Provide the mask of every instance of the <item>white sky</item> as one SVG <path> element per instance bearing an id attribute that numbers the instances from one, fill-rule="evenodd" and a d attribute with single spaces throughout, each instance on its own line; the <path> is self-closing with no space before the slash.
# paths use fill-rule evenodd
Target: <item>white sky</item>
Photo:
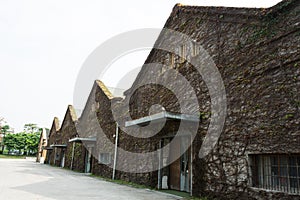
<path id="1" fill-rule="evenodd" d="M 94 0 L 79 1 L 75 0 L 0 0 L 0 67 L 1 71 L 0 86 L 0 116 L 5 117 L 8 123 L 17 131 L 21 131 L 25 123 L 36 123 L 42 127 L 50 128 L 54 115 L 62 121 L 68 104 L 72 104 L 74 86 L 78 73 L 83 62 L 92 51 L 103 42 L 113 36 L 123 32 L 139 28 L 162 28 L 175 4 L 180 3 L 188 5 L 211 6 L 260 7 L 270 7 L 281 0 L 231 0 L 186 0 L 176 1 L 172 0 L 162 1 L 155 0 L 149 1 L 134 0 L 120 1 L 112 0 L 108 1 Z M 130 59 L 135 59 L 132 63 L 142 64 L 146 57 L 132 56 L 127 58 L 126 63 L 130 63 Z M 116 78 L 123 75 L 116 71 Z"/>

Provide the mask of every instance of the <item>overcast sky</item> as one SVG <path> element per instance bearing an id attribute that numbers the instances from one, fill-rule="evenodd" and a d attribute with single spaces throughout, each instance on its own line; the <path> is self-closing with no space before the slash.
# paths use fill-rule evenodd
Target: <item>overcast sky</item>
<path id="1" fill-rule="evenodd" d="M 108 1 L 94 0 L 79 1 L 75 0 L 0 0 L 0 27 L 1 31 L 0 44 L 0 65 L 1 69 L 0 88 L 1 93 L 0 106 L 0 116 L 4 117 L 11 126 L 17 131 L 21 131 L 24 123 L 36 123 L 41 127 L 50 128 L 54 115 L 62 121 L 68 104 L 72 104 L 74 85 L 79 71 L 84 61 L 94 49 L 109 38 L 122 32 L 140 28 L 162 28 L 174 5 L 180 3 L 188 5 L 211 6 L 258 7 L 269 7 L 279 2 L 279 0 L 235 0 L 230 1 L 222 0 L 176 0 L 161 1 L 156 0 L 148 1 L 134 0 L 120 1 L 112 0 Z M 126 63 L 142 64 L 146 57 L 141 54 L 137 56 L 127 58 Z M 121 76 L 120 72 L 116 71 L 116 79 Z M 103 80 L 107 85 L 112 84 L 107 80 Z"/>

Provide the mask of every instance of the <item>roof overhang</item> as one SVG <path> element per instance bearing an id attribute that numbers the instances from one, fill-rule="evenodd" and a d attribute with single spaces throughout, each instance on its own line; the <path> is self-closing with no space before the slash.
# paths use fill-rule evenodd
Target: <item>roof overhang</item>
<path id="1" fill-rule="evenodd" d="M 135 120 L 127 121 L 125 123 L 125 127 L 129 127 L 135 125 L 139 125 L 146 124 L 151 122 L 156 123 L 161 121 L 165 119 L 168 120 L 181 120 L 189 122 L 196 122 L 198 123 L 200 121 L 199 116 L 186 114 L 180 114 L 163 111 L 164 112 L 162 112 L 144 117 Z"/>
<path id="2" fill-rule="evenodd" d="M 51 147 L 64 148 L 68 147 L 67 146 L 66 144 L 54 144 L 49 146 Z"/>
<path id="3" fill-rule="evenodd" d="M 76 137 L 71 139 L 70 138 L 69 142 L 81 142 L 79 143 L 84 142 L 92 142 L 90 143 L 95 142 L 96 142 L 96 137 L 85 138 L 77 137 Z"/>

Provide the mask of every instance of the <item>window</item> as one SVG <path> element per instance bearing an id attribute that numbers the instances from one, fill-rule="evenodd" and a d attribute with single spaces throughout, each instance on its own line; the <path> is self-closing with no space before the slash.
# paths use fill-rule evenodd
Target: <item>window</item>
<path id="1" fill-rule="evenodd" d="M 99 158 L 99 163 L 106 164 L 110 164 L 111 162 L 111 158 L 110 153 L 100 153 Z"/>
<path id="2" fill-rule="evenodd" d="M 170 55 L 170 65 L 173 69 L 175 66 L 175 56 L 172 52 Z"/>
<path id="3" fill-rule="evenodd" d="M 191 55 L 196 56 L 199 54 L 199 48 L 198 44 L 194 41 L 193 42 L 193 47 L 192 45 L 193 49 L 192 47 L 193 53 L 193 54 Z"/>
<path id="4" fill-rule="evenodd" d="M 183 63 L 185 61 L 186 57 L 186 44 L 185 46 L 184 44 L 180 46 L 180 55 L 179 53 L 180 57 L 180 62 Z"/>
<path id="5" fill-rule="evenodd" d="M 290 193 L 296 194 L 300 194 L 300 155 L 250 155 L 250 161 L 252 186 L 254 187 L 285 192 Z"/>

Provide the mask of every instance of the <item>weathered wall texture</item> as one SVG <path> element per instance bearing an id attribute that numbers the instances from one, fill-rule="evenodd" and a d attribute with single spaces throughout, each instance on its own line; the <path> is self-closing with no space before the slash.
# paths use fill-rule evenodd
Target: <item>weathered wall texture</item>
<path id="1" fill-rule="evenodd" d="M 47 145 L 48 141 L 48 132 L 43 128 L 42 132 L 41 132 L 38 146 L 38 150 L 37 157 L 36 161 L 41 163 L 45 163 L 44 162 L 46 158 L 47 152 L 46 148 L 48 144 Z"/>
<path id="2" fill-rule="evenodd" d="M 84 172 L 85 166 L 85 147 L 81 144 L 75 144 L 73 162 L 72 159 L 73 143 L 70 143 L 69 140 L 70 139 L 78 136 L 76 125 L 78 122 L 76 114 L 73 106 L 69 105 L 68 107 L 63 121 L 61 127 L 59 125 L 58 119 L 55 117 L 52 126 L 50 130 L 48 143 L 47 147 L 48 149 L 47 157 L 45 163 L 53 165 L 60 167 L 63 165 L 64 168 L 72 169 L 73 170 L 81 172 Z M 52 147 L 50 146 L 55 145 Z"/>
<path id="3" fill-rule="evenodd" d="M 193 176 L 193 194 L 197 196 L 203 195 L 219 199 L 299 199 L 299 195 L 291 195 L 286 193 L 268 191 L 251 187 L 251 182 L 249 154 L 266 154 L 270 153 L 283 154 L 300 153 L 299 111 L 300 103 L 299 87 L 300 83 L 300 23 L 300 11 L 299 0 L 286 0 L 269 9 L 256 9 L 209 7 L 199 7 L 176 5 L 166 23 L 165 27 L 185 34 L 198 43 L 210 54 L 223 79 L 227 97 L 227 115 L 224 128 L 216 146 L 210 154 L 203 159 L 198 158 L 198 154 L 204 137 L 207 133 L 211 115 L 211 103 L 208 88 L 196 68 L 186 61 L 181 61 L 179 48 L 184 44 L 187 56 L 192 60 L 202 55 L 192 56 L 193 42 L 179 41 L 161 34 L 155 45 L 166 44 L 176 47 L 177 56 L 162 50 L 153 49 L 147 59 L 146 63 L 160 63 L 165 66 L 157 69 L 144 65 L 132 87 L 125 94 L 125 99 L 113 97 L 101 81 L 96 81 L 91 93 L 96 95 L 90 97 L 79 123 L 80 131 L 84 136 L 97 136 L 97 140 L 95 152 L 96 157 L 93 161 L 92 172 L 111 179 L 112 173 L 116 125 L 117 121 L 120 128 L 118 146 L 126 151 L 140 153 L 158 150 L 161 138 L 167 137 L 172 138 L 178 129 L 179 121 L 168 121 L 164 127 L 154 136 L 146 139 L 133 137 L 127 134 L 124 125 L 126 121 L 143 117 L 162 111 L 159 107 L 151 107 L 156 104 L 162 105 L 167 112 L 180 113 L 182 107 L 186 108 L 187 114 L 199 116 L 199 127 L 192 146 Z M 146 173 L 129 173 L 117 171 L 116 178 L 153 187 L 157 186 L 157 171 Z M 136 168 L 146 168 L 150 166 L 156 167 L 158 157 L 151 163 L 147 160 L 130 160 L 118 156 L 117 166 L 128 166 L 134 162 Z M 66 124 L 61 135 L 57 133 L 50 134 L 49 144 L 56 142 L 63 142 L 74 133 L 74 124 Z M 191 93 L 179 80 L 180 75 L 184 77 L 192 86 L 199 104 L 199 110 L 192 105 Z M 141 87 L 137 85 L 154 79 L 161 81 L 161 85 L 149 84 Z M 109 154 L 110 158 L 106 164 L 101 163 L 99 154 Z M 162 85 L 174 86 L 179 92 L 178 96 Z M 187 100 L 180 105 L 178 97 L 183 97 Z M 163 175 L 168 173 L 167 165 L 162 171 Z M 169 68 L 176 72 L 170 75 Z M 201 67 L 205 67 L 207 63 L 201 63 Z M 145 134 L 151 130 L 143 130 Z"/>
<path id="4" fill-rule="evenodd" d="M 72 159 L 73 143 L 70 143 L 69 140 L 70 139 L 78 136 L 76 126 L 78 122 L 76 114 L 74 109 L 73 106 L 69 105 L 67 110 L 60 130 L 61 134 L 61 144 L 63 144 L 67 145 L 67 148 L 63 149 L 63 150 L 65 154 L 65 163 L 64 167 L 70 169 L 72 164 L 72 169 L 76 171 L 84 172 L 85 162 L 85 149 L 83 145 L 78 143 L 79 144 L 75 144 L 73 162 Z"/>
<path id="5" fill-rule="evenodd" d="M 100 91 L 107 99 L 113 98 L 111 94 L 101 81 L 97 80 L 94 83 L 86 103 L 83 111 L 79 119 L 79 123 L 77 125 L 77 130 L 80 138 L 84 138 L 101 138 L 99 134 L 103 132 L 98 120 L 97 114 L 100 107 L 105 107 L 105 109 L 109 109 L 106 99 L 100 99 L 98 98 Z M 99 151 L 95 147 L 99 145 L 99 140 L 97 139 L 97 142 L 83 142 L 84 147 L 88 150 L 88 147 L 93 147 L 89 149 L 92 153 L 91 168 L 91 172 L 95 174 L 105 176 L 111 178 L 111 173 L 106 174 L 106 170 L 111 170 L 105 166 L 101 167 L 98 163 L 98 159 Z M 107 120 L 109 118 L 104 113 L 102 116 L 103 120 Z"/>
<path id="6" fill-rule="evenodd" d="M 270 9 L 203 8 L 177 5 L 164 27 L 185 33 L 198 42 L 209 52 L 221 74 L 226 88 L 228 108 L 225 127 L 217 146 L 212 153 L 203 160 L 197 157 L 202 138 L 207 132 L 210 114 L 210 100 L 206 86 L 196 69 L 187 62 L 180 63 L 180 58 L 175 55 L 175 63 L 172 67 L 189 81 L 196 92 L 200 107 L 200 111 L 190 107 L 188 99 L 184 106 L 189 108 L 190 114 L 198 114 L 202 118 L 197 136 L 193 143 L 193 190 L 195 195 L 205 194 L 214 197 L 227 199 L 248 198 L 261 199 L 265 198 L 263 190 L 259 191 L 250 187 L 249 160 L 246 154 L 253 153 L 299 153 L 299 72 L 299 1 L 285 1 L 275 7 Z M 116 120 L 110 110 L 113 100 L 102 93 L 99 98 L 100 105 L 98 114 L 100 124 L 112 144 L 114 141 L 115 121 L 122 127 L 127 119 L 123 117 L 128 110 L 121 105 L 129 103 L 131 117 L 135 119 L 149 115 L 149 110 L 152 105 L 157 104 L 163 105 L 166 111 L 178 113 L 180 106 L 172 92 L 163 87 L 155 85 L 148 85 L 135 90 L 134 85 L 131 90 L 127 91 L 125 100 L 119 101 L 112 106 L 119 114 Z M 154 137 L 146 140 L 134 138 L 121 131 L 120 134 L 119 147 L 132 152 L 144 152 L 156 150 L 160 136 L 170 133 L 170 129 L 176 130 L 176 123 L 169 124 Z M 177 84 L 177 76 L 169 76 L 163 67 L 159 72 L 145 65 L 136 80 L 135 85 L 153 77 L 171 83 Z M 134 174 L 118 172 L 118 178 L 151 186 L 156 186 L 156 173 Z M 159 50 L 153 50 L 145 63 L 160 63 L 171 66 L 170 53 Z M 101 164 L 93 169 L 106 177 L 111 177 L 111 169 Z M 298 198 L 298 196 L 268 192 L 269 197 L 280 199 L 285 198 Z M 147 160 L 141 160 L 136 165 L 140 167 L 147 167 Z M 170 39 L 169 41 L 162 36 L 156 42 L 175 43 Z M 118 164 L 126 165 L 127 160 L 119 159 Z M 183 93 L 187 88 L 176 88 Z M 98 146 L 107 145 L 98 140 Z M 178 49 L 182 45 L 178 42 Z M 184 44 L 190 49 L 189 44 Z"/>
<path id="7" fill-rule="evenodd" d="M 165 26 L 167 28 L 185 33 L 198 42 L 207 50 L 221 73 L 226 89 L 228 111 L 224 129 L 217 145 L 211 154 L 202 161 L 196 156 L 193 161 L 194 181 L 193 190 L 195 195 L 207 194 L 213 197 L 228 199 L 269 199 L 296 199 L 300 196 L 275 192 L 252 189 L 250 185 L 249 162 L 247 155 L 251 153 L 300 153 L 299 111 L 300 59 L 299 47 L 300 42 L 299 1 L 284 1 L 270 9 L 252 9 L 197 7 L 176 5 Z M 163 88 L 151 85 L 140 89 L 140 94 L 133 94 L 134 86 L 132 90 L 127 91 L 127 99 L 131 97 L 131 110 L 133 119 L 147 116 L 150 106 L 156 103 L 164 106 L 167 111 L 178 112 L 178 106 L 175 98 Z M 207 89 L 202 79 L 196 70 L 188 62 L 180 63 L 177 57 L 173 68 L 188 79 L 195 90 L 200 104 L 200 111 L 196 111 L 190 108 L 191 115 L 198 112 L 210 116 L 210 101 Z M 145 65 L 135 81 L 135 85 L 153 77 L 160 79 L 176 84 L 176 77 L 167 77 L 162 67 L 160 72 L 154 71 Z M 159 63 L 170 65 L 170 53 L 153 49 L 145 63 Z M 199 138 L 195 141 L 201 141 L 201 137 L 207 132 L 209 119 L 203 118 L 198 133 Z M 162 37 L 157 42 L 171 43 L 178 42 L 178 50 L 183 43 Z M 200 148 L 199 142 L 193 146 L 196 155 Z M 183 93 L 187 88 L 179 88 Z M 204 169 L 204 175 L 199 172 Z M 205 161 L 205 165 L 200 163 Z"/>
<path id="8" fill-rule="evenodd" d="M 51 128 L 49 132 L 49 136 L 48 141 L 47 148 L 49 148 L 47 152 L 46 160 L 45 163 L 53 165 L 55 165 L 55 159 L 54 161 L 55 155 L 55 150 L 49 147 L 53 144 L 55 144 L 60 141 L 60 136 L 58 132 L 59 132 L 60 126 L 59 121 L 57 117 L 55 117 L 52 124 Z"/>
<path id="9" fill-rule="evenodd" d="M 109 145 L 114 143 L 113 135 L 115 134 L 115 127 L 116 125 L 112 115 L 111 108 L 111 101 L 114 97 L 112 95 L 102 82 L 98 81 L 98 86 L 95 92 L 95 102 L 99 102 L 96 107 L 97 108 L 93 115 L 93 119 L 95 116 L 97 120 L 93 126 L 93 130 L 95 130 L 97 134 L 97 140 L 95 152 L 96 158 L 94 161 L 93 166 L 92 173 L 108 178 L 112 178 L 113 156 L 114 152 L 114 148 Z M 101 153 L 109 154 L 110 162 L 106 163 L 100 163 L 99 157 Z M 106 139 L 110 142 L 107 142 L 103 139 Z"/>

